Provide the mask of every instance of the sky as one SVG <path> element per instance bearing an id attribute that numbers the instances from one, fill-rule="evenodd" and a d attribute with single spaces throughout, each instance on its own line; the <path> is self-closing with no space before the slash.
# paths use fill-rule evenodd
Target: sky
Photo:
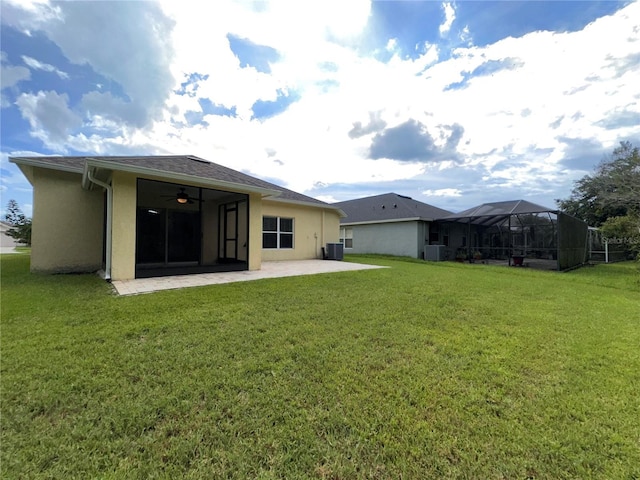
<path id="1" fill-rule="evenodd" d="M 555 208 L 555 199 L 569 197 L 574 182 L 590 172 L 623 140 L 640 146 L 640 1 L 459 1 L 455 2 L 338 0 L 250 2 L 142 1 L 86 1 L 0 0 L 1 99 L 0 120 L 0 187 L 2 214 L 9 199 L 16 199 L 27 217 L 32 214 L 32 188 L 8 156 L 41 155 L 196 155 L 330 203 L 393 192 L 454 212 L 487 202 L 522 199 Z"/>

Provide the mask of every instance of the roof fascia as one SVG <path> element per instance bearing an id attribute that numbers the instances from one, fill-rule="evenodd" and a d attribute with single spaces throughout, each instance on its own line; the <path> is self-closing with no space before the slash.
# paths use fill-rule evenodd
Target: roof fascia
<path id="1" fill-rule="evenodd" d="M 358 225 L 375 224 L 400 223 L 405 222 L 418 221 L 422 221 L 433 222 L 433 219 L 418 217 L 412 217 L 410 218 L 393 219 L 381 220 L 363 221 L 357 222 L 342 222 L 341 225 L 346 226 Z"/>
<path id="2" fill-rule="evenodd" d="M 114 170 L 166 178 L 172 180 L 202 184 L 212 187 L 223 188 L 237 190 L 244 192 L 257 193 L 267 196 L 277 197 L 282 194 L 278 190 L 252 186 L 219 180 L 209 179 L 191 175 L 156 170 L 150 168 L 127 165 L 111 161 L 102 161 L 88 156 L 85 161 L 84 168 L 81 169 L 65 165 L 53 164 L 52 163 L 32 158 L 16 157 L 10 157 L 9 160 L 18 165 L 26 165 L 48 169 L 83 174 L 83 184 L 87 181 L 84 179 L 90 166 L 107 170 Z"/>
<path id="3" fill-rule="evenodd" d="M 296 200 L 286 199 L 278 197 L 273 198 L 269 197 L 266 197 L 265 200 L 271 200 L 278 203 L 284 203 L 296 205 L 320 208 L 337 211 L 341 218 L 345 218 L 347 216 L 345 212 L 339 208 L 333 206 L 329 204 L 317 204 L 319 203 L 300 201 Z"/>
<path id="4" fill-rule="evenodd" d="M 50 162 L 41 161 L 35 158 L 15 157 L 9 157 L 9 161 L 18 165 L 25 165 L 44 168 L 47 169 L 55 170 L 73 173 L 78 173 L 82 174 L 84 170 L 73 167 L 65 165 L 59 165 L 48 163 Z"/>
<path id="5" fill-rule="evenodd" d="M 87 158 L 87 164 L 94 167 L 125 172 L 165 178 L 172 180 L 189 183 L 195 183 L 217 188 L 228 189 L 235 191 L 254 193 L 258 193 L 264 196 L 270 196 L 277 197 L 282 193 L 277 190 L 218 180 L 212 179 L 208 179 L 192 175 L 161 171 L 150 168 L 122 164 L 111 161 L 103 161 L 92 158 Z"/>

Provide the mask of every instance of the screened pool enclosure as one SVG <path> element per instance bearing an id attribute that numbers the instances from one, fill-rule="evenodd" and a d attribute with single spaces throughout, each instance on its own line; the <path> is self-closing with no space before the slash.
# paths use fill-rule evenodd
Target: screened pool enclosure
<path id="1" fill-rule="evenodd" d="M 578 267 L 588 261 L 588 229 L 587 224 L 564 213 L 522 200 L 505 202 L 487 203 L 441 219 L 439 227 L 448 232 L 447 256 L 451 259 L 491 262 L 505 262 L 509 265 L 518 266 L 527 266 L 562 271 Z"/>

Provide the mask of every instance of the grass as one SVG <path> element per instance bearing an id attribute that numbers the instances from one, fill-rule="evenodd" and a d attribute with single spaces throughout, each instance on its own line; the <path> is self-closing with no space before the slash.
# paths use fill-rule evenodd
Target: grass
<path id="1" fill-rule="evenodd" d="M 109 285 L 92 275 L 29 275 L 27 255 L 3 255 L 1 260 L 1 477 L 6 478 L 288 478 L 348 479 L 355 478 L 493 478 L 497 479 L 640 478 L 640 270 L 631 263 L 585 268 L 564 274 L 455 263 L 430 264 L 387 257 L 352 257 L 348 260 L 388 265 L 387 269 L 264 280 L 123 297 L 114 296 Z"/>

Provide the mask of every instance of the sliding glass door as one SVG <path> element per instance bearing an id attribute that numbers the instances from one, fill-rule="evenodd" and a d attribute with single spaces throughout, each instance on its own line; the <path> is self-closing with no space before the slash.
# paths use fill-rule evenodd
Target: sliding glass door
<path id="1" fill-rule="evenodd" d="M 167 233 L 167 263 L 180 262 L 200 262 L 200 211 L 182 211 L 168 210 Z"/>
<path id="2" fill-rule="evenodd" d="M 165 208 L 140 208 L 138 210 L 137 231 L 137 264 L 156 265 L 160 266 L 175 263 L 196 263 L 200 261 L 200 211 L 183 211 Z"/>

